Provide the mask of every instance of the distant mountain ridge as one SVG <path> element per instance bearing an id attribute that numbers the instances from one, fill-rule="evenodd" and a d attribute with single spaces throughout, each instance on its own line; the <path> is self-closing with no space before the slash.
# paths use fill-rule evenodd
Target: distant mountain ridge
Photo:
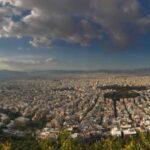
<path id="1" fill-rule="evenodd" d="M 25 72 L 19 71 L 15 71 L 1 70 L 0 73 L 0 78 L 18 78 L 35 77 L 53 77 L 58 76 L 67 75 L 86 74 L 100 73 L 117 74 L 125 74 L 142 75 L 150 75 L 150 68 L 142 68 L 142 69 L 126 70 L 104 70 L 106 69 L 98 70 L 88 71 L 82 70 L 84 71 L 76 70 L 71 70 L 73 71 L 65 70 L 53 70 L 37 71 L 23 71 Z"/>

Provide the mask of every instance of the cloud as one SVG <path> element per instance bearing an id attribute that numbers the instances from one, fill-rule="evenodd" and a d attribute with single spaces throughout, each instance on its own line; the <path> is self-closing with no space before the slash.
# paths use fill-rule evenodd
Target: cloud
<path id="1" fill-rule="evenodd" d="M 74 0 L 0 0 L 1 5 L 0 10 L 0 37 L 31 37 L 32 39 L 29 43 L 36 47 L 41 46 L 45 46 L 50 47 L 53 43 L 57 39 L 76 44 L 87 45 L 93 39 L 98 39 L 100 42 L 105 37 L 107 37 L 108 43 L 112 43 L 120 47 L 124 47 L 129 45 L 135 38 L 136 36 L 140 36 L 148 32 L 150 27 L 150 18 L 148 13 L 143 15 L 142 8 L 139 0 Z M 29 10 L 31 13 L 21 16 L 21 11 Z M 13 16 L 17 16 L 15 15 L 20 15 L 20 19 L 18 21 L 14 21 Z"/>
<path id="2" fill-rule="evenodd" d="M 0 63 L 0 70 L 17 70 L 4 63 Z"/>
<path id="3" fill-rule="evenodd" d="M 11 58 L 13 59 L 9 58 L 1 57 L 0 59 L 0 63 L 10 64 L 14 64 L 18 65 L 16 64 L 22 65 L 20 64 L 25 65 L 36 65 L 40 63 L 40 61 L 35 59 L 30 58 L 26 58 L 22 59 L 22 57 L 18 58 L 19 57 L 15 58 Z"/>
<path id="4" fill-rule="evenodd" d="M 19 71 L 26 70 L 45 70 L 52 69 L 63 66 L 66 63 L 63 61 L 61 61 L 57 59 L 53 58 L 46 58 L 31 56 L 18 56 L 14 57 L 0 57 L 0 70 L 6 69 L 9 70 L 21 70 Z"/>

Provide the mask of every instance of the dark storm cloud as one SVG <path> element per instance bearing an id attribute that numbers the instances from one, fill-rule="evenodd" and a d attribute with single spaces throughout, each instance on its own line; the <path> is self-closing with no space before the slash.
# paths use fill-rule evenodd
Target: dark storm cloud
<path id="1" fill-rule="evenodd" d="M 144 34 L 149 32 L 150 26 L 150 14 L 142 14 L 143 8 L 138 0 L 0 0 L 2 6 L 0 9 L 0 33 L 1 37 L 21 37 L 28 36 L 33 39 L 29 42 L 34 46 L 51 46 L 54 40 L 58 39 L 66 41 L 71 43 L 75 43 L 83 45 L 87 45 L 92 39 L 96 39 L 103 40 L 103 34 L 107 35 L 108 39 L 116 45 L 121 47 L 128 46 L 133 39 L 137 36 L 141 36 Z M 14 21 L 12 18 L 12 14 L 15 15 L 20 11 L 30 9 L 31 13 L 27 15 L 22 17 L 20 21 Z M 95 28 L 95 23 L 99 27 Z"/>

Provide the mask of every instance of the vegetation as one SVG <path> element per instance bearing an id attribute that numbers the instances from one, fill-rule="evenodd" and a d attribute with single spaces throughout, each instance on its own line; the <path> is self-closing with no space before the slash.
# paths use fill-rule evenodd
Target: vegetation
<path id="1" fill-rule="evenodd" d="M 123 86 L 115 84 L 114 85 L 110 85 L 104 86 L 101 87 L 101 86 L 97 88 L 103 89 L 101 90 L 112 89 L 118 91 L 122 90 L 125 91 L 135 90 L 138 91 L 147 90 L 147 87 L 145 86 L 128 86 L 130 85 Z"/>
<path id="2" fill-rule="evenodd" d="M 43 120 L 38 120 L 34 121 L 31 121 L 29 125 L 27 126 L 30 128 L 36 128 L 41 129 L 46 125 L 47 121 Z"/>
<path id="3" fill-rule="evenodd" d="M 12 112 L 9 110 L 0 108 L 0 113 L 3 113 L 9 116 L 10 119 L 13 120 L 16 118 L 21 116 L 22 115 L 18 112 Z"/>
<path id="4" fill-rule="evenodd" d="M 48 140 L 46 139 L 42 140 L 38 140 L 32 137 L 27 137 L 24 139 L 5 139 L 1 140 L 0 146 L 0 150 L 104 150 L 149 150 L 150 148 L 150 133 L 140 133 L 139 135 L 132 137 L 128 137 L 120 138 L 110 137 L 107 139 L 102 140 L 100 141 L 96 141 L 92 143 L 86 143 L 82 141 L 70 139 L 70 133 L 66 131 L 62 131 L 64 132 L 61 132 L 57 140 L 56 141 L 52 140 Z"/>

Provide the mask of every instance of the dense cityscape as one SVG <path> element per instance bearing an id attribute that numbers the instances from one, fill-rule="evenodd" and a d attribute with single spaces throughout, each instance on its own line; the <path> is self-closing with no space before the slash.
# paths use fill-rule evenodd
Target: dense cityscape
<path id="1" fill-rule="evenodd" d="M 0 0 L 0 150 L 150 150 L 150 0 Z"/>
<path id="2" fill-rule="evenodd" d="M 83 77 L 78 77 L 70 79 L 65 78 L 53 79 L 28 79 L 2 80 L 0 86 L 0 137 L 17 137 L 21 138 L 27 135 L 31 135 L 41 139 L 57 139 L 59 133 L 63 130 L 70 131 L 72 139 L 80 138 L 86 140 L 106 138 L 111 135 L 117 137 L 136 135 L 139 132 L 143 133 L 150 131 L 150 76 L 136 76 L 101 74 L 99 76 Z M 114 105 L 113 99 L 105 96 L 109 93 L 115 93 L 118 90 L 118 93 L 125 92 L 129 94 L 136 92 L 135 97 L 129 96 L 119 97 Z"/>

